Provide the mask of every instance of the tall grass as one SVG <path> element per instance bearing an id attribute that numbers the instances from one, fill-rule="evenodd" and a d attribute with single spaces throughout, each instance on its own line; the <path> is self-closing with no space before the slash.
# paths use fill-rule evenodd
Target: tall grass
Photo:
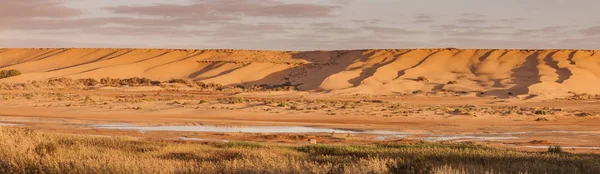
<path id="1" fill-rule="evenodd" d="M 399 143 L 364 145 L 314 145 L 296 146 L 265 144 L 245 142 L 210 143 L 146 141 L 123 137 L 99 137 L 63 134 L 40 133 L 24 128 L 0 127 L 0 173 L 487 173 L 600 173 L 600 156 L 591 154 L 547 153 L 530 153 L 511 150 L 503 150 L 467 144 L 452 145 L 428 143 L 403 144 Z"/>

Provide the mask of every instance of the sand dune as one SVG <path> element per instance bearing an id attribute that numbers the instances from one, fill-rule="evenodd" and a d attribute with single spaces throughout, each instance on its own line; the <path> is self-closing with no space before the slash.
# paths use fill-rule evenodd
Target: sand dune
<path id="1" fill-rule="evenodd" d="M 476 50 L 442 49 L 388 50 L 316 51 L 301 52 L 281 51 L 202 50 L 130 49 L 0 49 L 0 70 L 15 69 L 22 71 L 22 75 L 4 79 L 0 81 L 10 83 L 61 77 L 78 78 L 101 78 L 105 77 L 118 78 L 143 77 L 159 80 L 167 80 L 173 78 L 200 80 L 207 83 L 218 83 L 223 85 L 242 84 L 280 84 L 288 82 L 300 84 L 299 89 L 310 91 L 385 94 L 402 93 L 411 93 L 418 90 L 426 91 L 445 90 L 467 92 L 484 92 L 488 95 L 507 96 L 509 93 L 518 96 L 534 94 L 542 96 L 565 95 L 569 92 L 580 93 L 600 94 L 600 56 L 597 51 L 581 50 Z M 426 77 L 429 82 L 417 81 L 417 77 Z"/>

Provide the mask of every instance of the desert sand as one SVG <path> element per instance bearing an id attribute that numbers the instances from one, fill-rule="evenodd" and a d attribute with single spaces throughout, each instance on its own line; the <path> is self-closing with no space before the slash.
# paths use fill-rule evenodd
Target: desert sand
<path id="1" fill-rule="evenodd" d="M 216 50 L 124 49 L 66 49 L 0 49 L 0 70 L 20 70 L 21 75 L 0 79 L 0 122 L 30 127 L 42 131 L 100 135 L 124 135 L 136 137 L 159 139 L 197 138 L 219 140 L 247 140 L 280 143 L 305 143 L 309 139 L 317 139 L 321 142 L 340 143 L 361 143 L 375 141 L 396 141 L 410 139 L 438 141 L 468 141 L 502 147 L 535 150 L 550 145 L 562 145 L 571 151 L 600 152 L 600 119 L 596 116 L 600 111 L 598 100 L 600 80 L 600 58 L 596 50 L 500 50 L 445 49 L 354 50 L 340 51 L 284 51 Z M 89 125 L 114 123 L 148 126 L 188 126 L 209 125 L 232 126 L 300 126 L 357 130 L 370 130 L 403 132 L 391 136 L 336 133 L 307 133 L 305 138 L 278 133 L 230 133 L 208 132 L 121 130 L 99 128 Z M 144 78 L 159 81 L 161 85 L 133 86 L 129 85 L 109 86 L 103 84 L 85 85 L 46 85 L 49 79 L 94 79 L 99 81 L 108 77 L 117 79 Z M 293 86 L 293 90 L 248 90 L 250 86 L 275 85 Z M 230 86 L 232 90 L 216 90 L 203 87 L 198 83 Z M 179 79 L 193 83 L 179 84 L 172 79 Z"/>

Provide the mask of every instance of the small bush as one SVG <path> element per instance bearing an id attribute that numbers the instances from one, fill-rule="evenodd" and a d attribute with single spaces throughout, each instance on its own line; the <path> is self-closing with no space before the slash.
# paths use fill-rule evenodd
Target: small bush
<path id="1" fill-rule="evenodd" d="M 89 86 L 95 86 L 99 84 L 100 82 L 98 80 L 91 78 L 87 78 L 85 79 L 78 79 L 78 82 L 82 84 L 82 85 Z"/>
<path id="2" fill-rule="evenodd" d="M 450 81 L 446 83 L 450 85 L 451 84 L 457 84 L 459 82 L 455 81 Z"/>
<path id="3" fill-rule="evenodd" d="M 548 111 L 544 110 L 536 110 L 534 113 L 537 115 L 547 115 L 548 113 Z"/>
<path id="4" fill-rule="evenodd" d="M 561 146 L 549 146 L 548 148 L 548 152 L 551 153 L 562 153 L 564 152 Z"/>
<path id="5" fill-rule="evenodd" d="M 0 79 L 5 78 L 21 75 L 22 74 L 21 72 L 17 70 L 12 69 L 10 70 L 4 70 L 0 71 Z"/>
<path id="6" fill-rule="evenodd" d="M 200 99 L 199 104 L 205 104 L 209 102 L 205 100 L 201 100 Z"/>
<path id="7" fill-rule="evenodd" d="M 281 102 L 276 106 L 281 107 L 286 107 L 290 106 L 290 104 L 286 102 Z"/>
<path id="8" fill-rule="evenodd" d="M 422 94 L 426 93 L 422 90 L 416 90 L 411 93 L 413 94 Z"/>
<path id="9" fill-rule="evenodd" d="M 583 112 L 575 114 L 575 116 L 583 117 L 594 116 L 594 114 L 585 112 Z"/>
<path id="10" fill-rule="evenodd" d="M 236 97 L 228 99 L 229 100 L 225 103 L 232 104 L 241 104 L 245 102 L 245 101 L 243 97 Z"/>
<path id="11" fill-rule="evenodd" d="M 421 82 L 429 82 L 429 81 L 426 77 L 422 76 L 418 76 L 420 77 L 417 77 L 416 81 Z"/>
<path id="12" fill-rule="evenodd" d="M 186 84 L 186 85 L 190 83 L 186 80 L 182 79 L 172 79 L 167 82 L 172 83 Z"/>

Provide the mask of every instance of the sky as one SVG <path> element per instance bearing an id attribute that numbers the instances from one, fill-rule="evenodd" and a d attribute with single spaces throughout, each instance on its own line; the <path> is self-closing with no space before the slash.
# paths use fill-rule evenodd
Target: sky
<path id="1" fill-rule="evenodd" d="M 600 1 L 596 0 L 0 0 L 0 47 L 11 48 L 100 48 L 155 48 L 301 50 L 378 49 L 420 48 L 507 48 L 530 49 L 562 48 L 583 49 L 600 49 Z"/>

